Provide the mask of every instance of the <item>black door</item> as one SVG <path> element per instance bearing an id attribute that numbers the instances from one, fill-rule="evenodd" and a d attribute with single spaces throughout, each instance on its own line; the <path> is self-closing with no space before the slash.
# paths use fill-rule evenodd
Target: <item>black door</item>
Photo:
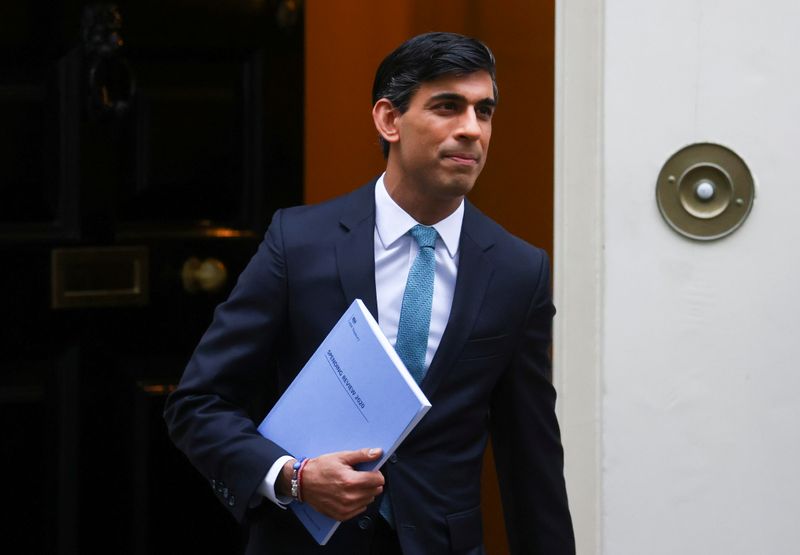
<path id="1" fill-rule="evenodd" d="M 274 209 L 301 201 L 302 159 L 303 19 L 299 0 L 120 0 L 114 5 L 65 0 L 3 0 L 0 5 L 0 298 L 3 322 L 0 337 L 0 414 L 4 431 L 0 449 L 4 513 L 2 546 L 21 553 L 233 553 L 242 545 L 240 534 L 203 479 L 168 442 L 161 416 L 162 405 L 213 313 L 254 251 Z"/>

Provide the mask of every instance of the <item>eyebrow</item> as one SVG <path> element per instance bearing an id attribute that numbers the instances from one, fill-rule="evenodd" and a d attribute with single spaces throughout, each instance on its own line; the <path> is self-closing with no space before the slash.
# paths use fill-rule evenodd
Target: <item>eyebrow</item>
<path id="1" fill-rule="evenodd" d="M 430 97 L 429 102 L 433 102 L 443 100 L 451 100 L 463 102 L 466 102 L 466 98 L 462 95 L 456 93 L 448 92 L 443 92 L 434 95 Z M 476 105 L 496 107 L 496 103 L 495 99 L 487 97 L 476 102 Z"/>

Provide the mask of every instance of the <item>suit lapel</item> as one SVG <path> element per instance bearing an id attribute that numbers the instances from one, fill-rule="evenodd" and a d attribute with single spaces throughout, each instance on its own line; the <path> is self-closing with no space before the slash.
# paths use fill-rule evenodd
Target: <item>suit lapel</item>
<path id="1" fill-rule="evenodd" d="M 375 218 L 374 181 L 355 191 L 350 197 L 351 202 L 340 220 L 341 236 L 336 244 L 337 267 L 348 307 L 356 298 L 360 298 L 376 319 L 378 318 L 374 262 L 374 238 Z"/>
<path id="2" fill-rule="evenodd" d="M 448 372 L 469 336 L 481 307 L 494 267 L 486 253 L 494 244 L 490 228 L 484 224 L 485 217 L 467 202 L 465 206 L 465 211 L 459 248 L 459 262 L 457 279 L 450 316 L 443 336 L 430 367 L 421 384 L 422 391 L 430 398 Z"/>

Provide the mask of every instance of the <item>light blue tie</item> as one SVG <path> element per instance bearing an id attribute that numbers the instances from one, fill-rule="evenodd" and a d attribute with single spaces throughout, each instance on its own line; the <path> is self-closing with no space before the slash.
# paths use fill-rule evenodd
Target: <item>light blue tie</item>
<path id="1" fill-rule="evenodd" d="M 425 373 L 425 363 L 431 316 L 434 285 L 435 255 L 434 245 L 438 234 L 434 228 L 417 224 L 409 232 L 419 245 L 419 251 L 409 272 L 401 308 L 395 350 L 417 383 L 421 382 Z M 384 518 L 394 529 L 395 525 L 388 488 L 386 489 L 379 510 Z"/>
<path id="2" fill-rule="evenodd" d="M 425 361 L 430 325 L 434 284 L 435 256 L 434 246 L 438 234 L 434 228 L 417 224 L 409 232 L 419 245 L 419 251 L 409 272 L 401 308 L 395 349 L 417 383 L 421 382 L 425 372 Z"/>

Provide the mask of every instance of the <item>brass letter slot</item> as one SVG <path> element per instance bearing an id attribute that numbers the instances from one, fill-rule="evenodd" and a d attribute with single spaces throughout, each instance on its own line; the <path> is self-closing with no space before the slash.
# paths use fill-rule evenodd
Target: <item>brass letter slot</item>
<path id="1" fill-rule="evenodd" d="M 52 308 L 73 308 L 137 306 L 145 305 L 149 302 L 148 271 L 148 248 L 135 247 L 66 248 L 52 250 L 51 265 Z"/>

